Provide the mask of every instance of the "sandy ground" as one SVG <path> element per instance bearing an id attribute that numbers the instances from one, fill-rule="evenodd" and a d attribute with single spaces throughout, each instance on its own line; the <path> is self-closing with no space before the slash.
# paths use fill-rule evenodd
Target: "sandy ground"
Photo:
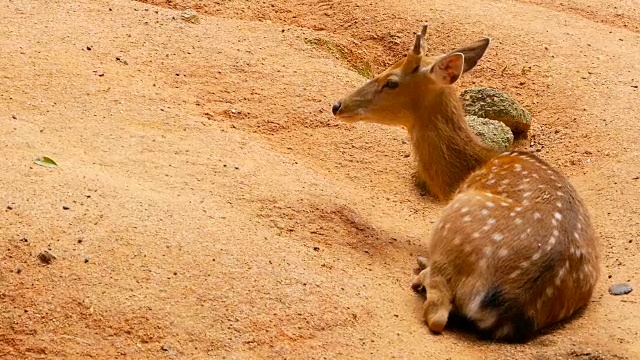
<path id="1" fill-rule="evenodd" d="M 1 358 L 263 359 L 640 359 L 640 299 L 637 291 L 619 298 L 607 294 L 609 284 L 626 281 L 640 287 L 640 152 L 638 122 L 640 107 L 640 1 L 514 1 L 480 0 L 452 5 L 450 1 L 315 0 L 194 2 L 187 0 L 137 2 L 120 0 L 37 1 L 11 0 L 0 3 L 0 146 L 2 154 L 0 238 L 0 354 Z M 535 115 L 531 137 L 515 146 L 532 150 L 567 174 L 586 200 L 601 239 L 603 275 L 591 305 L 582 316 L 524 345 L 490 344 L 455 329 L 434 337 L 420 319 L 421 299 L 409 290 L 416 255 L 422 254 L 428 233 L 443 205 L 421 195 L 412 185 L 413 160 L 403 130 L 366 124 L 346 125 L 332 119 L 329 104 L 363 82 L 369 65 L 375 73 L 404 54 L 422 20 L 430 21 L 429 52 L 444 52 L 483 36 L 493 37 L 493 45 L 480 65 L 460 82 L 462 88 L 478 85 L 497 87 L 512 94 Z M 201 12 L 199 25 L 182 21 L 179 12 L 189 6 Z M 31 162 L 42 154 L 55 159 L 60 166 L 51 170 Z M 51 265 L 41 265 L 36 256 L 46 248 L 58 258 Z"/>

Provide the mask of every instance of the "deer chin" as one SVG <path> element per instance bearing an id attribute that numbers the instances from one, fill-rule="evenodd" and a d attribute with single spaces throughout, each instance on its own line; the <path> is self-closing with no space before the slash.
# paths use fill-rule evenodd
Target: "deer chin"
<path id="1" fill-rule="evenodd" d="M 357 112 L 343 113 L 338 113 L 336 116 L 337 119 L 343 122 L 351 124 L 358 122 L 366 122 L 368 121 L 368 117 L 365 111 L 359 110 L 355 111 Z"/>

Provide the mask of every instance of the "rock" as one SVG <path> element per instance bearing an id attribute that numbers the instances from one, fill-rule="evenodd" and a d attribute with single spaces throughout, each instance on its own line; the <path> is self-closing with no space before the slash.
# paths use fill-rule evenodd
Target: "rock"
<path id="1" fill-rule="evenodd" d="M 177 356 L 177 352 L 171 345 L 167 344 L 163 344 L 160 349 L 164 352 L 169 356 L 173 357 Z"/>
<path id="2" fill-rule="evenodd" d="M 627 283 L 618 283 L 620 284 L 615 284 L 610 287 L 609 289 L 609 293 L 613 295 L 624 295 L 628 294 L 633 291 L 632 287 Z"/>
<path id="3" fill-rule="evenodd" d="M 181 19 L 184 21 L 195 24 L 199 24 L 200 20 L 197 13 L 193 10 L 191 9 L 187 9 L 181 13 Z"/>
<path id="4" fill-rule="evenodd" d="M 55 260 L 57 259 L 55 255 L 54 255 L 50 252 L 47 250 L 45 250 L 40 253 L 37 256 L 40 261 L 45 264 L 50 264 Z"/>
<path id="5" fill-rule="evenodd" d="M 490 88 L 472 88 L 462 92 L 460 96 L 464 104 L 466 114 L 488 119 L 500 121 L 510 128 L 515 135 L 526 134 L 530 128 L 532 119 L 530 113 L 519 105 L 511 96 L 498 90 Z"/>
<path id="6" fill-rule="evenodd" d="M 510 128 L 500 121 L 492 120 L 471 115 L 467 115 L 466 118 L 470 128 L 484 143 L 500 151 L 506 151 L 513 142 L 514 140 L 514 136 Z"/>
<path id="7" fill-rule="evenodd" d="M 20 264 L 18 264 L 15 269 L 15 271 L 18 275 L 19 274 L 23 271 L 23 266 Z"/>

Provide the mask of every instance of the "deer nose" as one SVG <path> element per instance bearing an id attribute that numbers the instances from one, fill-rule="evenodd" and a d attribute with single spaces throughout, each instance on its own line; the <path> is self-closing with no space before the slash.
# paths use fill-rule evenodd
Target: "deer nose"
<path id="1" fill-rule="evenodd" d="M 334 103 L 332 107 L 332 112 L 334 115 L 335 116 L 340 109 L 341 107 L 341 103 L 339 102 L 335 103 Z"/>

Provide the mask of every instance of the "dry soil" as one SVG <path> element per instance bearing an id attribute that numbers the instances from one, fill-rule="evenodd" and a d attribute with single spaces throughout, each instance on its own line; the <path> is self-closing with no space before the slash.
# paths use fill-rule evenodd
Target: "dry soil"
<path id="1" fill-rule="evenodd" d="M 610 284 L 628 281 L 637 287 L 640 271 L 640 152 L 638 122 L 640 107 L 640 0 L 503 1 L 319 0 L 248 1 L 150 0 L 146 3 L 121 0 L 8 0 L 0 3 L 0 166 L 0 242 L 0 354 L 1 358 L 268 359 L 640 359 L 640 299 L 637 291 L 617 298 L 607 293 Z M 569 177 L 587 202 L 601 241 L 603 274 L 592 302 L 581 316 L 524 345 L 490 344 L 455 328 L 435 337 L 420 319 L 421 298 L 409 289 L 416 256 L 423 254 L 429 232 L 443 205 L 419 193 L 412 184 L 413 161 L 404 130 L 367 124 L 345 125 L 331 118 L 331 103 L 404 54 L 423 20 L 430 21 L 429 52 L 443 52 L 488 35 L 494 42 L 479 66 L 461 80 L 460 87 L 491 86 L 509 92 L 533 113 L 534 123 L 530 136 L 513 147 L 535 151 Z M 58 168 L 39 167 L 32 160 L 43 155 L 57 160 Z M 189 7 L 199 12 L 199 23 L 184 22 L 180 12 Z M 57 257 L 50 265 L 41 264 L 37 255 L 45 249 Z"/>

